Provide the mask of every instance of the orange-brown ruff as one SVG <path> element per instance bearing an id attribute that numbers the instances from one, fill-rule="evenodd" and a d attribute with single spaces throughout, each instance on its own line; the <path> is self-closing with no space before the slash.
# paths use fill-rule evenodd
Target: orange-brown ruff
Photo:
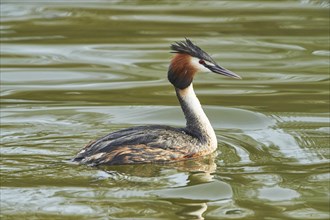
<path id="1" fill-rule="evenodd" d="M 195 75 L 198 71 L 212 72 L 235 78 L 240 78 L 238 75 L 220 66 L 205 52 L 188 39 L 171 45 L 171 48 L 176 54 L 172 60 L 168 72 L 168 79 L 174 85 L 176 93 L 187 122 L 185 128 L 177 128 L 161 125 L 140 126 L 125 129 L 111 133 L 101 138 L 86 145 L 76 156 L 73 160 L 82 164 L 97 165 L 107 164 L 108 165 L 148 163 L 164 163 L 182 160 L 206 155 L 214 151 L 217 146 L 217 138 L 211 125 L 201 106 L 199 101 L 194 92 L 192 82 Z"/>
<path id="2" fill-rule="evenodd" d="M 192 83 L 194 75 L 195 75 L 198 70 L 196 66 L 190 64 L 191 62 L 192 57 L 190 56 L 191 55 L 178 53 L 174 57 L 171 62 L 169 69 L 170 69 L 169 74 L 169 79 L 177 82 L 177 86 L 181 85 L 180 86 L 180 90 L 185 88 Z"/>

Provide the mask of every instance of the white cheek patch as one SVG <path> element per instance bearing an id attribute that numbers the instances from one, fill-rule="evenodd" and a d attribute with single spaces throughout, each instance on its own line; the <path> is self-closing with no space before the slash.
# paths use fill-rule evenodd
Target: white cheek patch
<path id="1" fill-rule="evenodd" d="M 214 64 L 208 61 L 206 61 L 204 60 L 205 63 L 210 66 L 216 66 Z"/>
<path id="2" fill-rule="evenodd" d="M 211 72 L 210 70 L 201 64 L 199 62 L 200 59 L 193 57 L 191 59 L 191 63 L 198 71 L 205 72 Z M 209 66 L 209 64 L 210 62 L 204 61 L 208 64 Z M 214 65 L 212 64 L 210 64 L 210 65 Z"/>

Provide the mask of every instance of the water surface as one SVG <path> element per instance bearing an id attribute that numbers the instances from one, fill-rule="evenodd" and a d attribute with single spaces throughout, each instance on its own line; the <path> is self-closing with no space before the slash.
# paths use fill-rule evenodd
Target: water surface
<path id="1" fill-rule="evenodd" d="M 6 219 L 132 219 L 329 219 L 329 54 L 329 2 L 320 0 L 282 1 L 176 1 L 172 0 L 146 1 L 133 0 L 127 1 L 9 1 L 1 1 L 1 218 Z M 217 152 L 205 158 L 165 166 L 155 165 L 120 166 L 96 168 L 73 164 L 68 161 L 89 141 L 117 129 L 146 124 L 165 124 L 173 126 L 183 126 L 185 122 L 171 85 L 167 82 L 166 75 L 170 57 L 169 44 L 183 39 L 188 37 L 212 55 L 220 64 L 242 76 L 244 80 L 233 80 L 214 74 L 200 74 L 195 78 L 194 88 L 216 132 L 219 142 Z"/>

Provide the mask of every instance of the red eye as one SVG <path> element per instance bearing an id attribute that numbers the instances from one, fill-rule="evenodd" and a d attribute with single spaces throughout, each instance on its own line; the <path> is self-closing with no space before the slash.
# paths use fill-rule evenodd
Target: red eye
<path id="1" fill-rule="evenodd" d="M 202 60 L 199 60 L 200 65 L 201 64 L 205 64 L 205 61 L 201 59 Z"/>

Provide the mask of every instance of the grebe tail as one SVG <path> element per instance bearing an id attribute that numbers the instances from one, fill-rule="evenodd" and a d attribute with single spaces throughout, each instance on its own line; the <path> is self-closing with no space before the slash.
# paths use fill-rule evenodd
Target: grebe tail
<path id="1" fill-rule="evenodd" d="M 109 165 L 146 163 L 167 163 L 206 155 L 212 153 L 217 147 L 217 138 L 209 120 L 204 112 L 198 99 L 194 91 L 192 82 L 194 77 L 197 72 L 212 72 L 227 76 L 234 78 L 240 79 L 240 76 L 220 66 L 205 52 L 188 39 L 184 41 L 175 43 L 170 46 L 175 54 L 168 69 L 168 80 L 172 83 L 175 88 L 176 94 L 186 119 L 186 128 L 176 128 L 168 126 L 159 125 L 139 126 L 116 131 L 86 145 L 76 156 L 73 160 L 82 164 L 87 164 L 95 166 L 104 164 Z"/>

